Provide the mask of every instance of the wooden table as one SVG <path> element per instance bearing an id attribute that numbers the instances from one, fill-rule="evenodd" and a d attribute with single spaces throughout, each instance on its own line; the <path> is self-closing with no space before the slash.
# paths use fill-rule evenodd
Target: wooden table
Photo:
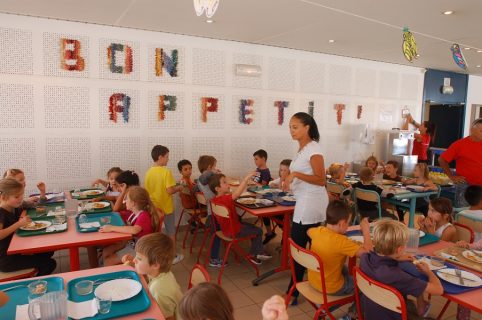
<path id="1" fill-rule="evenodd" d="M 133 268 L 128 266 L 120 265 L 115 266 L 105 267 L 79 271 L 56 274 L 51 275 L 42 277 L 30 278 L 33 279 L 37 279 L 54 276 L 60 277 L 64 279 L 64 287 L 66 288 L 69 281 L 77 278 L 82 277 L 100 274 L 122 271 L 127 270 L 133 270 Z M 121 319 L 130 320 L 147 319 L 147 318 L 159 320 L 163 320 L 165 319 L 163 315 L 156 302 L 150 293 L 146 282 L 144 277 L 140 276 L 141 281 L 143 286 L 146 291 L 151 302 L 150 307 L 146 310 L 144 312 L 125 316 L 120 318 Z M 20 280 L 13 281 L 1 283 L 3 284 L 10 283 L 13 283 L 21 281 L 25 281 L 25 278 Z"/>
<path id="2" fill-rule="evenodd" d="M 291 220 L 291 216 L 294 212 L 294 206 L 282 206 L 278 205 L 273 207 L 261 208 L 252 209 L 245 207 L 238 203 L 236 203 L 236 206 L 249 213 L 257 217 L 267 217 L 272 218 L 277 215 L 283 215 L 283 225 L 282 244 L 281 259 L 280 266 L 274 269 L 262 274 L 251 282 L 255 287 L 263 280 L 268 277 L 272 275 L 289 269 L 288 259 L 289 257 L 289 243 L 288 239 L 290 236 Z"/>
<path id="3" fill-rule="evenodd" d="M 458 294 L 443 294 L 443 297 L 458 304 L 468 308 L 478 313 L 482 313 L 482 288 L 481 288 L 467 292 Z M 439 242 L 427 245 L 419 248 L 419 251 L 430 255 L 434 255 L 434 252 L 454 245 L 453 243 L 443 241 L 439 241 Z M 462 266 L 457 266 L 460 268 L 476 274 L 480 277 L 482 274 L 476 271 Z M 437 318 L 440 319 L 448 306 L 448 304 L 446 304 Z"/>
<path id="4" fill-rule="evenodd" d="M 69 249 L 70 261 L 70 270 L 75 271 L 80 270 L 79 247 L 104 246 L 131 239 L 132 235 L 128 234 L 111 232 L 107 233 L 94 232 L 86 233 L 81 233 L 76 230 L 75 219 L 68 219 L 68 227 L 67 231 L 59 233 L 25 237 L 21 237 L 16 234 L 14 234 L 7 252 L 7 254 L 31 254 L 65 249 Z"/>

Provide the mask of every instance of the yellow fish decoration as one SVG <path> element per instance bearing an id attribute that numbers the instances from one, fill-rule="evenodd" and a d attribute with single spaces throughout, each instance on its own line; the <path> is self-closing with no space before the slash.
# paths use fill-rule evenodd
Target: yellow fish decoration
<path id="1" fill-rule="evenodd" d="M 403 53 L 405 57 L 409 62 L 413 62 L 413 59 L 416 59 L 418 56 L 417 51 L 417 47 L 414 36 L 413 35 L 406 26 L 403 30 L 403 43 L 402 45 Z"/>

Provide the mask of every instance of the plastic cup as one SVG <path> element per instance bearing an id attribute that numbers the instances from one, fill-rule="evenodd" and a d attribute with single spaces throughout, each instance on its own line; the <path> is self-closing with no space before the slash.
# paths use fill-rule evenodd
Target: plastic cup
<path id="1" fill-rule="evenodd" d="M 96 301 L 98 310 L 100 314 L 106 314 L 110 312 L 111 304 L 112 304 L 112 300 L 110 296 L 106 296 L 100 297 L 96 296 Z"/>
<path id="2" fill-rule="evenodd" d="M 93 286 L 94 282 L 90 280 L 81 280 L 75 284 L 75 287 L 77 294 L 82 295 L 87 295 L 93 292 Z"/>
<path id="3" fill-rule="evenodd" d="M 88 222 L 88 219 L 86 214 L 83 214 L 79 215 L 79 220 L 78 218 L 79 224 L 83 224 Z"/>
<path id="4" fill-rule="evenodd" d="M 407 252 L 417 252 L 418 250 L 419 244 L 419 240 L 420 234 L 419 230 L 413 228 L 409 228 L 409 234 L 407 246 Z"/>

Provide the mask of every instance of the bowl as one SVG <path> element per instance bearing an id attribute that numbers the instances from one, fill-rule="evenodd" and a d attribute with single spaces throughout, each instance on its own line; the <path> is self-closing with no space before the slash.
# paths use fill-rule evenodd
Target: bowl
<path id="1" fill-rule="evenodd" d="M 37 215 L 41 215 L 45 214 L 47 210 L 46 206 L 41 205 L 37 205 L 35 209 Z"/>
<path id="2" fill-rule="evenodd" d="M 47 281 L 41 280 L 37 280 L 39 281 L 34 281 L 29 284 L 28 287 L 29 293 L 32 295 L 41 295 L 47 292 L 47 289 L 48 285 Z"/>
<path id="3" fill-rule="evenodd" d="M 91 293 L 92 293 L 93 289 L 94 282 L 90 280 L 81 280 L 75 284 L 75 287 L 77 294 L 82 295 L 87 295 Z"/>

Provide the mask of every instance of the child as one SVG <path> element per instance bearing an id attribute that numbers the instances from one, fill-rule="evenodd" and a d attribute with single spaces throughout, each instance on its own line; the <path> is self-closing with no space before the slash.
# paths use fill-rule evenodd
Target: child
<path id="1" fill-rule="evenodd" d="M 456 242 L 456 231 L 455 227 L 451 223 L 452 205 L 450 200 L 446 198 L 441 197 L 431 200 L 429 205 L 428 216 L 425 218 L 421 217 L 418 221 L 421 230 L 427 233 L 435 235 L 445 241 Z"/>
<path id="2" fill-rule="evenodd" d="M 27 199 L 22 203 L 22 207 L 26 208 L 30 208 L 34 207 L 36 202 L 44 203 L 47 200 L 46 195 L 46 186 L 44 182 L 40 182 L 36 185 L 40 192 L 39 196 L 32 196 Z M 16 180 L 22 184 L 25 189 L 26 183 L 25 175 L 22 170 L 18 169 L 9 169 L 4 172 L 3 178 L 11 178 Z"/>
<path id="3" fill-rule="evenodd" d="M 384 172 L 383 179 L 392 181 L 401 182 L 402 178 L 398 175 L 397 170 L 398 172 L 399 165 L 397 161 L 389 160 L 384 167 Z"/>
<path id="4" fill-rule="evenodd" d="M 195 191 L 198 190 L 203 193 L 205 198 L 208 203 L 216 195 L 209 189 L 209 178 L 220 171 L 216 167 L 217 161 L 214 156 L 205 155 L 201 155 L 198 160 L 198 168 L 201 173 L 196 185 Z M 209 266 L 212 267 L 222 267 L 222 259 L 219 258 L 219 253 L 221 241 L 218 237 L 215 237 L 211 248 Z M 207 206 L 208 216 L 206 221 L 206 225 L 210 227 L 210 232 L 213 233 L 218 230 L 219 230 L 219 226 L 213 218 L 212 218 L 210 205 Z"/>
<path id="5" fill-rule="evenodd" d="M 135 258 L 126 254 L 121 260 L 126 264 L 134 262 L 136 271 L 139 275 L 147 275 L 148 279 L 148 285 L 150 293 L 156 301 L 166 320 L 171 320 L 180 319 L 177 315 L 177 311 L 182 295 L 180 287 L 171 271 L 172 264 L 174 257 L 175 247 L 171 237 L 158 232 L 143 236 L 136 244 L 135 249 Z M 186 320 L 190 318 L 181 317 Z"/>
<path id="6" fill-rule="evenodd" d="M 369 168 L 376 174 L 381 172 L 383 168 L 379 168 L 379 162 L 375 156 L 372 155 L 368 157 L 365 163 L 365 166 Z M 380 162 L 381 165 L 383 165 L 383 162 Z"/>
<path id="7" fill-rule="evenodd" d="M 345 234 L 349 225 L 351 212 L 346 203 L 340 200 L 335 200 L 329 203 L 326 213 L 326 226 L 312 228 L 308 230 L 308 235 L 311 239 L 311 250 L 320 256 L 321 260 L 323 261 L 326 290 L 328 294 L 338 296 L 352 294 L 354 291 L 354 283 L 345 264 L 347 257 L 358 257 L 372 249 L 372 242 L 370 236 L 370 226 L 367 218 L 363 219 L 360 224 L 361 230 L 364 238 L 364 242 L 362 246 L 350 240 Z M 308 280 L 311 286 L 320 291 L 322 291 L 321 281 L 319 272 L 308 270 Z M 356 318 L 355 305 L 353 305 L 347 318 Z"/>
<path id="8" fill-rule="evenodd" d="M 191 209 L 195 208 L 197 202 L 193 192 L 195 184 L 191 179 L 192 171 L 192 165 L 190 161 L 186 159 L 179 161 L 177 165 L 178 169 L 182 176 L 179 184 L 183 187 L 180 193 L 181 202 L 184 209 Z"/>
<path id="9" fill-rule="evenodd" d="M 133 171 L 127 170 L 122 172 L 116 177 L 112 183 L 112 189 L 120 193 L 115 203 L 113 208 L 113 212 L 119 212 L 125 221 L 131 213 L 128 209 L 127 211 L 125 205 L 124 200 L 127 190 L 131 186 L 139 186 L 139 176 Z"/>
<path id="10" fill-rule="evenodd" d="M 254 160 L 256 167 L 256 171 L 259 175 L 259 177 L 254 175 L 253 180 L 260 185 L 263 186 L 269 185 L 270 181 L 272 180 L 271 176 L 270 171 L 266 164 L 268 156 L 267 152 L 262 149 L 258 149 L 253 155 Z M 271 223 L 271 219 L 267 217 L 263 217 L 263 222 L 265 226 L 266 230 L 265 237 L 263 241 L 263 245 L 267 243 L 276 237 L 276 233 L 272 231 Z"/>
<path id="11" fill-rule="evenodd" d="M 221 174 L 212 175 L 209 181 L 209 187 L 216 196 L 210 201 L 213 203 L 225 206 L 229 211 L 230 215 L 230 219 L 221 218 L 216 216 L 216 219 L 219 224 L 224 235 L 228 237 L 235 235 L 238 237 L 243 237 L 253 235 L 257 236 L 251 240 L 251 246 L 249 260 L 255 264 L 261 264 L 261 260 L 271 259 L 271 256 L 264 251 L 261 238 L 262 230 L 259 228 L 249 224 L 240 223 L 239 218 L 234 205 L 234 201 L 243 193 L 246 188 L 249 181 L 256 173 L 254 172 L 245 177 L 234 193 L 230 194 L 230 187 L 226 180 L 225 175 Z"/>
<path id="12" fill-rule="evenodd" d="M 279 174 L 279 178 L 276 179 L 269 182 L 269 186 L 278 188 L 284 191 L 287 191 L 288 185 L 285 180 L 288 176 L 290 174 L 290 170 L 289 168 L 291 163 L 291 159 L 285 159 L 280 162 Z"/>
<path id="13" fill-rule="evenodd" d="M 470 206 L 469 209 L 460 212 L 457 216 L 462 215 L 460 216 L 465 216 L 471 219 L 476 220 L 482 220 L 482 186 L 478 185 L 472 185 L 466 188 L 464 195 L 465 199 Z M 482 240 L 482 234 L 478 232 L 475 232 L 475 241 Z"/>
<path id="14" fill-rule="evenodd" d="M 7 255 L 7 251 L 14 233 L 19 228 L 25 226 L 32 222 L 28 216 L 21 217 L 21 214 L 24 209 L 22 205 L 24 194 L 24 185 L 14 179 L 8 178 L 0 180 L 0 271 L 5 272 L 12 272 L 18 270 L 29 268 L 36 268 L 38 271 L 37 276 L 49 275 L 56 269 L 56 261 L 52 258 L 53 252 L 25 255 L 13 254 L 15 255 Z"/>
<path id="15" fill-rule="evenodd" d="M 160 145 L 155 145 L 151 151 L 151 155 L 154 162 L 152 167 L 146 172 L 145 176 L 144 185 L 149 194 L 151 199 L 155 206 L 161 210 L 165 215 L 164 222 L 165 228 L 165 232 L 175 243 L 175 219 L 173 198 L 172 195 L 182 190 L 182 186 L 176 186 L 176 182 L 170 170 L 166 167 L 169 160 L 169 150 L 167 147 Z M 174 265 L 179 262 L 185 257 L 181 254 L 176 254 L 173 263 Z"/>
<path id="16" fill-rule="evenodd" d="M 127 191 L 125 201 L 127 210 L 131 211 L 132 213 L 127 220 L 128 225 L 122 226 L 104 225 L 98 230 L 101 232 L 115 232 L 131 234 L 133 235 L 134 239 L 133 241 L 117 243 L 103 248 L 103 256 L 104 266 L 108 266 L 120 264 L 122 257 L 126 254 L 134 255 L 134 250 L 135 242 L 145 235 L 159 231 L 159 216 L 156 209 L 152 203 L 147 192 L 144 188 L 137 186 L 131 186 Z"/>
<path id="17" fill-rule="evenodd" d="M 379 187 L 373 183 L 374 177 L 374 173 L 372 169 L 367 167 L 363 167 L 360 172 L 359 176 L 361 180 L 353 185 L 353 189 L 357 188 L 367 190 L 376 191 L 380 196 L 383 190 L 383 189 Z M 356 199 L 358 210 L 360 214 L 363 218 L 366 217 L 371 221 L 379 219 L 379 213 L 378 208 L 376 203 L 360 199 Z M 382 217 L 394 218 L 395 217 L 383 208 L 381 208 L 381 213 Z"/>
<path id="18" fill-rule="evenodd" d="M 332 163 L 328 169 L 328 172 L 331 177 L 328 181 L 341 185 L 345 188 L 351 188 L 351 184 L 346 181 L 345 180 L 345 166 L 341 164 L 337 163 Z"/>
<path id="19" fill-rule="evenodd" d="M 423 163 L 416 163 L 413 173 L 414 178 L 402 179 L 402 182 L 407 185 L 413 185 L 422 186 L 424 191 L 438 191 L 438 187 L 430 180 L 429 176 L 429 172 L 427 164 Z M 428 210 L 428 206 L 429 198 L 416 198 L 416 210 L 423 213 L 426 217 Z"/>
<path id="20" fill-rule="evenodd" d="M 101 197 L 95 199 L 95 201 L 99 201 L 104 199 L 106 200 L 115 202 L 120 193 L 120 192 L 117 191 L 113 189 L 113 185 L 117 176 L 123 171 L 118 167 L 113 167 L 108 170 L 107 175 L 108 180 L 107 181 L 102 179 L 97 179 L 92 183 L 92 187 L 95 187 L 100 184 L 101 185 L 106 188 L 105 189 L 105 196 Z"/>
<path id="21" fill-rule="evenodd" d="M 427 264 L 423 262 L 416 264 L 417 269 L 428 277 L 428 282 L 422 280 L 404 271 L 399 264 L 401 261 L 406 259 L 405 250 L 408 240 L 408 228 L 401 222 L 390 220 L 380 220 L 375 225 L 373 233 L 373 240 L 374 250 L 362 255 L 360 261 L 360 269 L 371 278 L 396 289 L 405 297 L 409 319 L 420 319 L 428 313 L 429 305 L 423 298 L 423 294 L 439 295 L 443 294 L 443 288 L 441 282 L 437 277 L 429 268 Z M 364 319 L 401 319 L 400 314 L 387 309 L 372 301 L 363 295 L 361 301 L 364 314 Z M 406 299 L 407 294 L 417 297 L 417 306 L 415 307 L 411 301 Z"/>

